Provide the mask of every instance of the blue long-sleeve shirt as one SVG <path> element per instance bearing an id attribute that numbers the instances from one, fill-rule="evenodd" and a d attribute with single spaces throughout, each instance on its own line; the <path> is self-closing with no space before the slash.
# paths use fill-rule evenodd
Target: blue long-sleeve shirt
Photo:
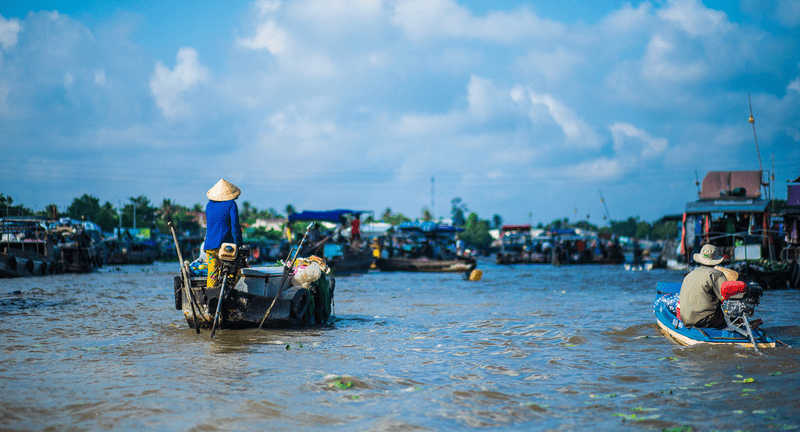
<path id="1" fill-rule="evenodd" d="M 238 245 L 242 245 L 242 230 L 239 223 L 238 212 L 238 208 L 235 200 L 230 200 L 221 202 L 213 201 L 209 201 L 206 208 L 207 228 L 205 244 L 205 249 L 215 249 L 220 247 L 222 243 L 234 243 Z"/>

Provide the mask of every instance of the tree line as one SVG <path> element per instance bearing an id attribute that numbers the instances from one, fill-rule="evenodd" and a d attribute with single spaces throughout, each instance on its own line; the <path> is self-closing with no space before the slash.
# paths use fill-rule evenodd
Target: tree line
<path id="1" fill-rule="evenodd" d="M 118 226 L 155 229 L 164 232 L 169 232 L 168 223 L 172 222 L 179 231 L 193 235 L 204 235 L 196 215 L 204 213 L 205 208 L 199 203 L 189 207 L 178 204 L 170 199 L 164 199 L 160 205 L 154 205 L 146 196 L 132 197 L 123 205 L 117 206 L 107 201 L 101 205 L 99 199 L 89 194 L 74 199 L 65 212 L 60 212 L 56 204 L 50 204 L 43 210 L 35 212 L 21 204 L 16 204 L 12 197 L 0 193 L 0 215 L 38 216 L 53 220 L 63 217 L 94 222 L 105 232 L 112 232 Z M 545 224 L 540 222 L 535 228 L 547 230 L 566 228 L 579 228 L 586 231 L 594 231 L 600 234 L 623 236 L 642 239 L 661 240 L 671 239 L 677 237 L 677 224 L 673 221 L 662 219 L 653 223 L 643 221 L 637 216 L 621 221 L 611 220 L 608 227 L 598 227 L 586 221 L 571 222 L 568 218 L 557 219 Z M 502 228 L 503 218 L 496 213 L 491 219 L 481 219 L 477 213 L 471 212 L 459 196 L 451 200 L 450 217 L 454 226 L 464 229 L 458 234 L 468 247 L 480 250 L 487 250 L 493 241 L 490 230 Z M 287 205 L 283 214 L 273 208 L 259 209 L 246 200 L 240 207 L 240 222 L 245 226 L 253 225 L 259 219 L 269 219 L 284 218 L 296 212 L 291 204 Z M 395 213 L 387 207 L 378 220 L 394 225 L 413 220 L 401 213 Z M 252 231 L 251 235 L 269 238 L 279 238 L 281 234 L 274 231 L 269 232 L 262 228 Z M 430 209 L 424 207 L 418 220 L 433 221 L 434 217 Z M 366 223 L 379 221 L 371 214 L 364 219 Z"/>

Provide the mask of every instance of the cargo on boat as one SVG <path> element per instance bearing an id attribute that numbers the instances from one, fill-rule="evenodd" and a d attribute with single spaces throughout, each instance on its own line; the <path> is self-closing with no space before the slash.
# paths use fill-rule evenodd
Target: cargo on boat
<path id="1" fill-rule="evenodd" d="M 308 244 L 300 251 L 299 256 L 304 257 L 313 255 L 323 257 L 332 274 L 338 275 L 367 272 L 372 266 L 374 259 L 373 252 L 368 242 L 362 240 L 360 229 L 361 224 L 360 217 L 365 211 L 340 209 L 328 211 L 305 211 L 289 214 L 288 221 L 289 227 L 298 222 L 317 222 L 309 234 Z M 325 228 L 322 223 L 326 223 L 330 228 Z"/>
<path id="2" fill-rule="evenodd" d="M 90 272 L 102 267 L 104 263 L 105 248 L 100 227 L 93 223 L 74 220 L 66 217 L 60 219 L 50 231 L 57 240 L 61 270 L 65 272 L 83 273 Z"/>
<path id="3" fill-rule="evenodd" d="M 0 219 L 0 278 L 53 274 L 60 271 L 58 259 L 58 250 L 49 233 L 44 220 L 31 217 L 8 217 Z"/>
<path id="4" fill-rule="evenodd" d="M 382 271 L 425 272 L 456 272 L 468 274 L 478 266 L 474 257 L 463 254 L 456 235 L 463 230 L 449 225 L 432 222 L 404 222 L 397 226 L 393 232 L 387 234 L 381 247 L 381 257 L 375 260 L 376 266 Z"/>

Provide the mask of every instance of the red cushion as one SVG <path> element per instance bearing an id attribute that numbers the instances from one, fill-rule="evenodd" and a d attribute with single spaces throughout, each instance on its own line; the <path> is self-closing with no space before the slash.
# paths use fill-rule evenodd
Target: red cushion
<path id="1" fill-rule="evenodd" d="M 724 300 L 726 300 L 732 296 L 745 292 L 747 288 L 745 283 L 741 281 L 724 281 L 721 286 L 721 293 Z"/>

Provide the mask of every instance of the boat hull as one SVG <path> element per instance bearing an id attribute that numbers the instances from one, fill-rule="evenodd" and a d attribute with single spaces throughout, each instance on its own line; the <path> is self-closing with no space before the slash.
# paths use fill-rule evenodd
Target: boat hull
<path id="1" fill-rule="evenodd" d="M 752 348 L 753 344 L 748 338 L 736 332 L 711 328 L 685 327 L 668 305 L 669 296 L 677 295 L 680 291 L 681 283 L 657 283 L 657 289 L 656 300 L 654 304 L 654 312 L 659 330 L 667 336 L 682 345 L 710 344 L 715 345 L 734 345 Z M 754 329 L 753 334 L 758 348 L 775 348 L 776 340 L 768 336 L 762 331 Z"/>
<path id="2" fill-rule="evenodd" d="M 400 258 L 378 258 L 375 263 L 378 268 L 382 271 L 424 272 L 442 272 L 465 273 L 470 272 L 477 267 L 477 261 L 473 258 L 462 258 L 450 260 L 418 259 Z"/>
<path id="3" fill-rule="evenodd" d="M 217 328 L 228 329 L 258 328 L 275 300 L 269 318 L 263 324 L 263 328 L 301 327 L 324 324 L 331 315 L 333 294 L 335 287 L 335 279 L 324 274 L 308 288 L 297 286 L 291 286 L 290 278 L 284 281 L 284 289 L 278 290 L 282 277 L 281 268 L 271 272 L 248 268 L 242 270 L 242 276 L 232 289 L 227 290 L 220 311 L 222 316 Z M 190 277 L 191 294 L 186 290 L 182 276 L 175 276 L 174 281 L 176 308 L 182 311 L 189 328 L 211 328 L 219 301 L 220 288 L 206 288 L 206 276 Z"/>

